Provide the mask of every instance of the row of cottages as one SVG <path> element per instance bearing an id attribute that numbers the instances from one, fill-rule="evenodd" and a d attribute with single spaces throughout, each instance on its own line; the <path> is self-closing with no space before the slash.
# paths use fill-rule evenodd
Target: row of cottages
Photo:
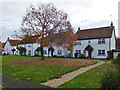
<path id="1" fill-rule="evenodd" d="M 78 34 L 77 45 L 75 46 L 74 47 L 72 52 L 71 53 L 68 49 L 60 47 L 59 45 L 51 47 L 44 47 L 44 56 L 55 56 L 53 55 L 68 57 L 75 57 L 75 53 L 79 53 L 76 55 L 83 54 L 87 57 L 90 58 L 107 58 L 108 54 L 107 55 L 107 51 L 109 51 L 113 49 L 115 49 L 115 44 L 116 38 L 115 33 L 115 29 L 112 23 L 111 26 L 96 28 L 82 30 L 81 31 L 79 27 L 77 33 Z M 26 49 L 26 53 L 23 54 L 29 56 L 40 55 L 40 51 L 39 50 L 40 46 L 39 44 L 35 42 L 35 37 L 33 36 L 34 37 L 25 38 L 22 40 L 21 41 L 17 40 L 12 40 L 8 38 L 5 44 L 4 48 L 8 53 L 9 54 L 19 54 L 18 50 L 16 49 L 17 45 L 20 46 L 24 47 Z"/>
<path id="2" fill-rule="evenodd" d="M 36 36 L 30 36 L 32 37 L 27 38 L 29 37 L 22 39 L 24 40 L 17 40 L 9 39 L 9 37 L 5 43 L 4 47 L 4 51 L 7 51 L 7 54 L 10 55 L 20 55 L 19 51 L 17 50 L 17 46 L 20 47 L 24 47 L 22 48 L 26 51 L 22 53 L 24 54 L 23 55 L 31 56 L 40 55 L 41 55 L 40 48 L 40 44 L 36 42 Z M 56 55 L 56 56 L 60 56 L 69 57 L 69 53 L 70 51 L 68 49 L 64 48 L 60 47 L 62 46 L 56 45 L 58 46 L 49 47 L 45 47 L 43 48 L 44 56 L 52 57 Z"/>
<path id="3" fill-rule="evenodd" d="M 29 56 L 41 55 L 40 49 L 40 45 L 41 44 L 37 43 L 36 38 L 36 36 L 30 36 L 32 37 L 27 38 L 29 37 L 22 39 L 24 40 L 21 40 L 20 44 L 18 46 L 20 47 L 21 46 L 25 48 L 26 49 L 26 53 L 23 54 L 27 54 L 25 55 Z M 62 47 L 58 45 L 56 46 L 48 47 L 44 47 L 43 50 L 44 56 L 52 57 L 56 55 L 59 56 L 63 56 L 68 57 L 67 52 L 68 54 L 68 50 L 66 48 L 62 48 Z"/>

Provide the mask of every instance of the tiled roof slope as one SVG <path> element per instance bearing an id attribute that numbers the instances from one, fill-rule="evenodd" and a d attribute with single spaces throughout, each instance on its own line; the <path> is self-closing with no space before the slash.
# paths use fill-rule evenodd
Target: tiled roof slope
<path id="1" fill-rule="evenodd" d="M 9 39 L 10 45 L 13 46 L 17 46 L 20 42 L 20 40 L 17 40 Z"/>
<path id="2" fill-rule="evenodd" d="M 112 35 L 113 29 L 114 31 L 114 26 L 110 26 L 106 27 L 94 28 L 90 29 L 80 30 L 77 31 L 78 36 L 78 40 L 91 39 L 104 38 L 110 38 Z"/>

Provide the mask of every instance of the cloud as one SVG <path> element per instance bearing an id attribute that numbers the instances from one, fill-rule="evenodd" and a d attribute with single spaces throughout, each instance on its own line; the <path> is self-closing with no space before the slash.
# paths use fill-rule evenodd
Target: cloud
<path id="1" fill-rule="evenodd" d="M 1 18 L 0 19 L 0 27 L 2 30 L 3 41 L 5 41 L 8 37 L 9 35 L 10 37 L 14 30 L 19 30 L 20 28 L 22 18 L 25 14 L 26 13 L 26 9 L 29 5 L 30 3 L 32 4 L 36 4 L 40 2 L 45 3 L 47 3 L 52 2 L 58 9 L 62 10 L 67 13 L 72 24 L 75 30 L 77 30 L 78 27 L 81 27 L 83 29 L 87 28 L 91 28 L 105 26 L 109 26 L 112 20 L 116 28 L 116 32 L 117 32 L 118 14 L 118 0 L 16 0 L 1 0 L 0 3 L 0 13 L 1 11 L 0 17 L 3 17 Z M 111 15 L 113 16 L 110 16 Z"/>

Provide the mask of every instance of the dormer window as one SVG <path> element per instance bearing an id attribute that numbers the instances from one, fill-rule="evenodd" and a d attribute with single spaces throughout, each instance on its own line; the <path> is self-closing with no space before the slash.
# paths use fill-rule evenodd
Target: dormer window
<path id="1" fill-rule="evenodd" d="M 98 44 L 104 44 L 105 42 L 105 38 L 101 38 L 103 39 L 98 39 Z"/>

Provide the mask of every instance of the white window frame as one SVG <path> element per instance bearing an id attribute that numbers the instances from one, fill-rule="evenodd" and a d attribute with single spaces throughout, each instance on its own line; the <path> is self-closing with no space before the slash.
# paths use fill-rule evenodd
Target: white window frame
<path id="1" fill-rule="evenodd" d="M 98 50 L 98 55 L 103 55 L 104 57 L 105 53 L 105 50 Z"/>
<path id="2" fill-rule="evenodd" d="M 98 40 L 98 44 L 105 44 L 105 38 L 101 38 L 99 39 Z"/>

